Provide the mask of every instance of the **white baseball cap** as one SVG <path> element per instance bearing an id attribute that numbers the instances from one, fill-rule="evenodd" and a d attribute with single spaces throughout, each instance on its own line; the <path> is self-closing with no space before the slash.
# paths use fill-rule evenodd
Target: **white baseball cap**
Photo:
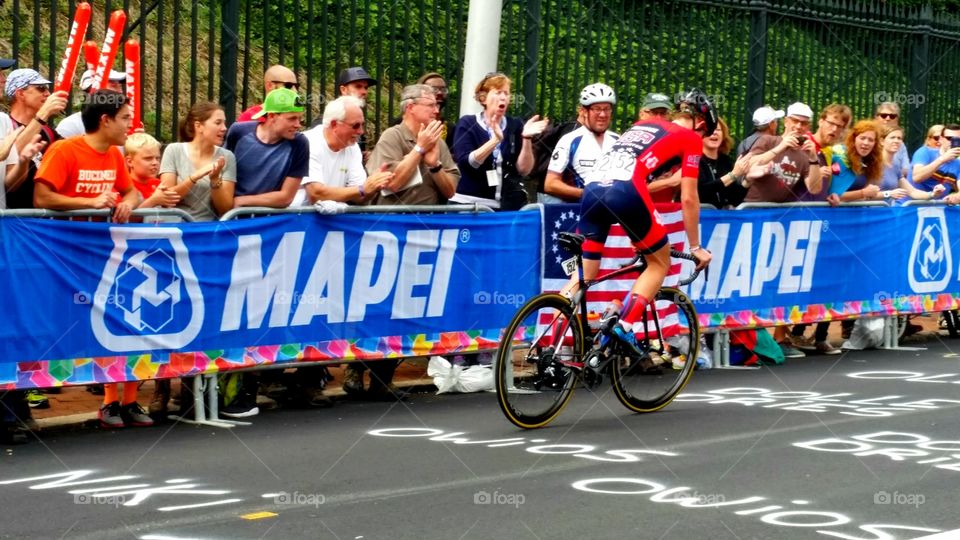
<path id="1" fill-rule="evenodd" d="M 791 117 L 796 116 L 804 117 L 808 119 L 813 118 L 814 114 L 810 107 L 803 103 L 797 102 L 790 105 L 787 109 L 786 114 Z"/>
<path id="2" fill-rule="evenodd" d="M 768 106 L 764 106 L 757 109 L 753 114 L 753 122 L 755 126 L 763 126 L 769 124 L 774 121 L 784 117 L 785 114 L 783 110 L 776 110 Z"/>
<path id="3" fill-rule="evenodd" d="M 93 85 L 95 74 L 95 70 L 86 70 L 82 75 L 80 81 L 80 88 L 83 92 L 89 90 Z M 126 82 L 126 73 L 114 70 L 110 70 L 108 77 L 108 80 L 114 82 Z"/>

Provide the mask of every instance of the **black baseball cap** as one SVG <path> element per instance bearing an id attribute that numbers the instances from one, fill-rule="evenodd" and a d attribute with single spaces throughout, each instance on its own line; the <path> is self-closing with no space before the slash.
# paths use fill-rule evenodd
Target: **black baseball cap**
<path id="1" fill-rule="evenodd" d="M 338 77 L 338 85 L 341 86 L 349 84 L 356 81 L 366 80 L 370 87 L 378 84 L 376 79 L 372 78 L 366 70 L 362 67 L 350 67 L 343 70 Z"/>
<path id="2" fill-rule="evenodd" d="M 4 70 L 12 67 L 16 65 L 16 60 L 7 58 L 0 58 L 0 69 Z"/>

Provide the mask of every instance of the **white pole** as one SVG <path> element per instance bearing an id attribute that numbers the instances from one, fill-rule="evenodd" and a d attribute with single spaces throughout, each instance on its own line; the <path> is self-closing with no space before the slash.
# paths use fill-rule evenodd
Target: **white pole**
<path id="1" fill-rule="evenodd" d="M 463 77 L 461 87 L 460 116 L 477 113 L 482 109 L 474 96 L 474 89 L 486 74 L 497 70 L 502 4 L 502 0 L 471 0 L 469 6 L 467 32 L 464 58 Z"/>

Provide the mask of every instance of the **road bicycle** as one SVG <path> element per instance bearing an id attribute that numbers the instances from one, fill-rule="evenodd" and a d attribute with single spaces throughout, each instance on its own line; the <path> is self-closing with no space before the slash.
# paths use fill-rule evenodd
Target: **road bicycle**
<path id="1" fill-rule="evenodd" d="M 618 400 L 630 410 L 640 413 L 657 411 L 670 403 L 690 379 L 695 367 L 700 339 L 700 331 L 694 306 L 686 295 L 676 288 L 662 287 L 644 313 L 639 328 L 633 327 L 644 355 L 638 358 L 634 351 L 612 336 L 612 329 L 619 321 L 619 313 L 613 310 L 600 320 L 595 331 L 588 330 L 587 291 L 605 282 L 629 274 L 638 275 L 646 269 L 646 262 L 639 253 L 629 262 L 612 272 L 589 281 L 584 280 L 582 261 L 583 235 L 565 232 L 558 235 L 559 246 L 575 256 L 579 283 L 578 292 L 568 298 L 556 293 L 542 293 L 521 306 L 502 336 L 496 357 L 495 380 L 499 406 L 508 420 L 520 428 L 531 429 L 542 427 L 558 416 L 570 399 L 578 383 L 591 390 L 601 384 L 605 374 L 609 377 Z M 696 262 L 694 255 L 671 250 L 671 256 Z M 698 269 L 680 283 L 680 287 L 690 283 L 700 274 Z"/>

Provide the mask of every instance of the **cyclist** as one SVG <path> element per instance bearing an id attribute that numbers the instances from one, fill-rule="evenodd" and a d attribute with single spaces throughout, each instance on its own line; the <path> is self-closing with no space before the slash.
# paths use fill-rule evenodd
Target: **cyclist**
<path id="1" fill-rule="evenodd" d="M 660 288 L 671 264 L 667 233 L 654 209 L 647 187 L 648 182 L 678 168 L 681 172 L 681 199 L 684 225 L 691 252 L 698 260 L 697 269 L 704 268 L 710 263 L 712 256 L 699 242 L 699 199 L 697 190 L 699 161 L 702 154 L 702 138 L 712 134 L 718 123 L 718 116 L 708 97 L 701 90 L 693 89 L 679 99 L 671 121 L 655 118 L 636 122 L 600 160 L 587 179 L 581 202 L 579 232 L 587 238 L 582 247 L 584 279 L 595 279 L 600 267 L 602 250 L 612 224 L 618 223 L 622 225 L 635 249 L 646 256 L 647 268 L 639 276 L 624 301 L 619 323 L 613 329 L 613 335 L 641 357 L 645 354 L 640 348 L 632 329 Z M 560 293 L 570 295 L 578 288 L 575 276 Z"/>

